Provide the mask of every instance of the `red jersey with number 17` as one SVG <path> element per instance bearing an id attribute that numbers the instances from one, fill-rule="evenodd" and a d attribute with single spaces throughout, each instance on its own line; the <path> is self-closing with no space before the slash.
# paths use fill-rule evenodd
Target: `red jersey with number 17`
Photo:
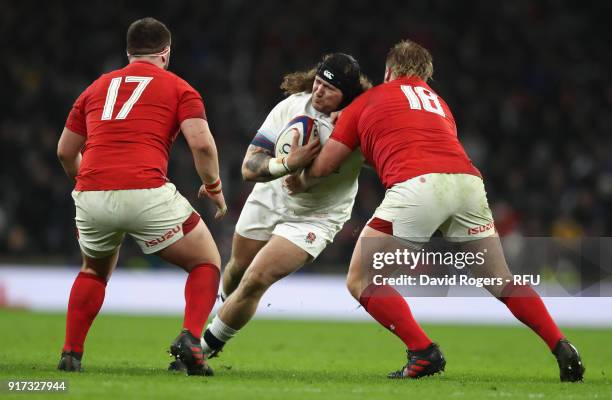
<path id="1" fill-rule="evenodd" d="M 481 176 L 468 157 L 458 139 L 455 122 L 450 110 L 444 101 L 423 81 L 415 77 L 408 77 L 394 80 L 374 87 L 357 98 L 343 111 L 330 138 L 345 144 L 352 149 L 360 146 L 365 158 L 376 170 L 386 188 L 414 177 L 430 173 L 463 173 Z"/>
<path id="2" fill-rule="evenodd" d="M 66 128 L 86 137 L 75 190 L 80 191 L 139 189 L 159 187 L 168 181 L 167 170 L 169 151 L 179 131 L 181 121 L 191 118 L 206 118 L 202 98 L 189 84 L 174 74 L 147 62 L 136 61 L 121 69 L 103 75 L 90 85 L 76 100 L 66 122 Z"/>

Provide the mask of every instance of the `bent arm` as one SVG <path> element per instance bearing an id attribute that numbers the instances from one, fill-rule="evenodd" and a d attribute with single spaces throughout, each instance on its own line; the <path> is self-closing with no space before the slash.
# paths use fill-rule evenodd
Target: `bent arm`
<path id="1" fill-rule="evenodd" d="M 217 181 L 219 177 L 219 170 L 218 157 L 216 145 L 206 120 L 199 118 L 190 118 L 183 121 L 180 126 L 193 156 L 196 170 L 201 179 L 204 184 L 211 184 Z"/>
<path id="2" fill-rule="evenodd" d="M 60 162 L 67 175 L 73 179 L 78 175 L 80 164 L 82 158 L 81 154 L 81 150 L 86 141 L 86 137 L 76 133 L 65 127 L 58 142 L 57 155 Z"/>
<path id="3" fill-rule="evenodd" d="M 300 174 L 294 178 L 286 180 L 285 183 L 291 193 L 296 194 L 301 193 L 318 184 L 321 180 L 339 169 L 344 162 L 350 155 L 353 151 L 347 146 L 340 142 L 330 138 L 320 153 L 313 162 L 311 166 L 307 168 Z"/>
<path id="4" fill-rule="evenodd" d="M 307 168 L 305 172 L 305 177 L 308 179 L 325 177 L 338 170 L 343 163 L 350 155 L 353 151 L 348 146 L 336 140 L 332 137 L 325 145 L 310 167 Z"/>
<path id="5" fill-rule="evenodd" d="M 242 176 L 245 181 L 260 182 L 267 182 L 275 179 L 278 177 L 271 175 L 269 168 L 269 162 L 273 157 L 273 153 L 270 151 L 261 147 L 252 144 L 248 147 L 242 166 Z"/>

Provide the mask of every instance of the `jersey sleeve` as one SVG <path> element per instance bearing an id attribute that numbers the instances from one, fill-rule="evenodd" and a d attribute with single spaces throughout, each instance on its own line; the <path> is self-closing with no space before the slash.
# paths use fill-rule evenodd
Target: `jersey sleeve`
<path id="1" fill-rule="evenodd" d="M 358 126 L 361 113 L 363 109 L 363 98 L 358 98 L 345 109 L 341 114 L 330 137 L 332 139 L 342 143 L 349 147 L 352 151 L 360 145 L 359 141 Z"/>
<path id="2" fill-rule="evenodd" d="M 192 87 L 186 82 L 179 78 L 177 79 L 178 83 L 179 98 L 178 101 L 178 121 L 180 125 L 184 120 L 192 118 L 201 118 L 206 120 L 206 116 L 203 101 L 201 95 Z"/>
<path id="3" fill-rule="evenodd" d="M 280 133 L 285 126 L 287 119 L 289 104 L 289 97 L 276 105 L 270 112 L 252 140 L 251 144 L 273 152 L 276 141 Z"/>
<path id="4" fill-rule="evenodd" d="M 65 126 L 66 128 L 75 133 L 86 137 L 87 135 L 86 117 L 85 108 L 85 102 L 89 91 L 88 87 L 77 99 L 74 103 L 66 121 Z"/>

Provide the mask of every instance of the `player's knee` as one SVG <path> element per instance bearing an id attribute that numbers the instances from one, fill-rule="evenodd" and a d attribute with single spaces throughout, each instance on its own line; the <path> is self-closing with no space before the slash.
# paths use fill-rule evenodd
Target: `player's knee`
<path id="1" fill-rule="evenodd" d="M 218 251 L 216 251 L 215 254 L 212 255 L 211 258 L 212 259 L 210 263 L 214 265 L 220 270 L 221 268 L 221 259 L 220 255 Z"/>
<path id="2" fill-rule="evenodd" d="M 493 296 L 500 300 L 504 297 L 504 292 L 505 292 L 509 289 L 509 285 L 511 285 L 511 283 L 507 283 L 503 285 L 491 285 L 485 286 L 485 289 Z M 504 277 L 500 278 L 502 279 L 506 282 L 508 282 L 512 280 L 512 278 Z"/>
<path id="3" fill-rule="evenodd" d="M 252 262 L 257 252 L 252 252 L 249 250 L 246 251 L 234 248 L 233 247 L 230 262 L 232 267 L 238 274 L 243 275 L 245 270 L 247 269 Z"/>
<path id="4" fill-rule="evenodd" d="M 109 280 L 111 273 L 111 271 L 105 271 L 97 269 L 91 268 L 84 264 L 81 268 L 81 272 L 99 277 L 107 281 Z"/>
<path id="5" fill-rule="evenodd" d="M 200 251 L 199 257 L 207 260 L 206 262 L 213 264 L 220 269 L 221 263 L 221 257 L 218 249 L 214 241 L 212 244 L 208 244 L 205 248 L 204 245 Z"/>
<path id="6" fill-rule="evenodd" d="M 196 228 L 177 243 L 183 242 L 180 249 L 185 252 L 187 256 L 193 258 L 193 261 L 200 263 L 208 263 L 213 264 L 219 268 L 221 264 L 221 257 L 217 246 L 212 237 L 206 233 L 206 227 L 201 221 Z"/>
<path id="7" fill-rule="evenodd" d="M 214 247 L 208 251 L 200 251 L 199 254 L 195 255 L 193 262 L 194 265 L 205 263 L 207 264 L 211 264 L 215 266 L 220 270 L 221 258 L 219 253 L 216 247 Z"/>
<path id="8" fill-rule="evenodd" d="M 240 284 L 243 294 L 247 297 L 251 297 L 253 296 L 258 297 L 262 295 L 267 289 L 271 285 L 272 281 L 270 277 L 268 272 L 262 271 L 249 271 L 242 280 Z"/>
<path id="9" fill-rule="evenodd" d="M 349 275 L 347 278 L 346 283 L 347 288 L 350 293 L 355 299 L 359 300 L 361 293 L 361 285 L 359 280 L 354 278 Z"/>
<path id="10" fill-rule="evenodd" d="M 246 270 L 249 264 L 245 264 L 241 263 L 238 259 L 232 256 L 229 261 L 225 267 L 224 272 L 232 281 L 240 281 Z"/>
<path id="11" fill-rule="evenodd" d="M 190 272 L 197 267 L 204 264 L 208 265 L 212 265 L 220 271 L 220 258 L 211 257 L 210 255 L 197 255 L 182 261 L 175 261 L 173 262 L 187 272 Z"/>

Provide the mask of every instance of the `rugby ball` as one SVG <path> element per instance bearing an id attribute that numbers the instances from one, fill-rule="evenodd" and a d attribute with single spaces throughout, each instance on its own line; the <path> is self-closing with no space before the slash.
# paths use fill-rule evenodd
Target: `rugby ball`
<path id="1" fill-rule="evenodd" d="M 298 140 L 298 144 L 302 146 L 308 143 L 315 138 L 319 136 L 319 123 L 317 120 L 304 115 L 300 115 L 292 119 L 282 130 L 277 139 L 275 145 L 275 157 L 286 156 L 289 152 L 291 148 L 294 133 L 297 131 L 299 136 Z"/>

